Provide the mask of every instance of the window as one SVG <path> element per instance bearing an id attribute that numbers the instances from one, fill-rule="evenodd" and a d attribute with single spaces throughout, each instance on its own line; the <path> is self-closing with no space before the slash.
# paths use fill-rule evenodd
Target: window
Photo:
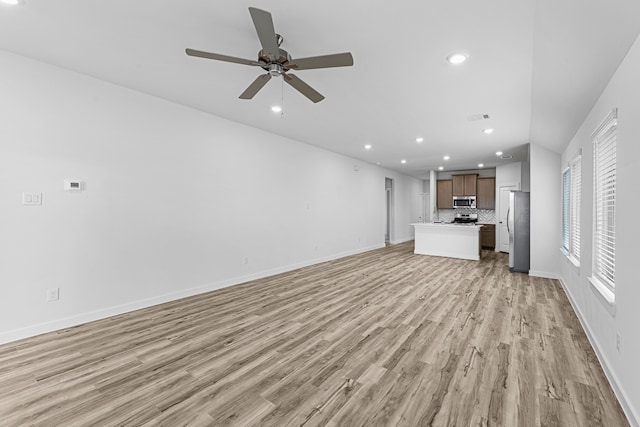
<path id="1" fill-rule="evenodd" d="M 562 172 L 562 249 L 565 254 L 569 256 L 569 244 L 570 238 L 569 236 L 570 222 L 570 169 L 568 168 Z"/>
<path id="2" fill-rule="evenodd" d="M 570 259 L 574 265 L 579 266 L 580 262 L 580 212 L 581 190 L 581 154 L 579 153 L 569 164 L 567 168 L 562 173 L 562 250 Z"/>
<path id="3" fill-rule="evenodd" d="M 593 269 L 591 281 L 609 301 L 613 303 L 615 292 L 615 213 L 616 191 L 616 149 L 617 127 L 617 109 L 614 109 L 592 136 L 594 157 L 594 201 L 593 226 L 594 230 L 593 237 Z M 601 289 L 604 284 L 605 289 Z"/>
<path id="4" fill-rule="evenodd" d="M 569 255 L 574 264 L 579 265 L 580 259 L 580 220 L 581 198 L 581 156 L 579 153 L 570 164 L 570 230 Z"/>

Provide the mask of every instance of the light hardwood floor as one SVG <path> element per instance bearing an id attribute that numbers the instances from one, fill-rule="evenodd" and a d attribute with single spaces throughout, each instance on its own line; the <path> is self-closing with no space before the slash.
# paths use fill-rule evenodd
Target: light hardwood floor
<path id="1" fill-rule="evenodd" d="M 414 255 L 412 241 L 95 322 L 0 346 L 0 425 L 5 426 L 178 426 L 182 425 L 347 426 L 399 425 L 410 426 L 628 426 L 627 422 L 559 282 L 508 272 L 506 255 L 484 250 L 481 262 Z"/>

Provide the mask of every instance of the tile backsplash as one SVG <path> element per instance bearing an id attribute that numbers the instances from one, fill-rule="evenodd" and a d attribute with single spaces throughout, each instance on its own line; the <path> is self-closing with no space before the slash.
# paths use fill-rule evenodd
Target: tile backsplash
<path id="1" fill-rule="evenodd" d="M 453 221 L 456 213 L 474 213 L 478 214 L 478 223 L 495 224 L 496 222 L 496 215 L 495 210 L 480 209 L 438 209 L 437 211 L 438 217 L 433 220 L 436 221 L 442 221 L 449 222 Z"/>

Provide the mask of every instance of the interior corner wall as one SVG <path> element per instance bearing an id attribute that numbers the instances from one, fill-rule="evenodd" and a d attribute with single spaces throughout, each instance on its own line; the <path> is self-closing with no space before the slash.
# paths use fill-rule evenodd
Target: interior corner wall
<path id="1" fill-rule="evenodd" d="M 578 131 L 562 154 L 562 165 L 566 166 L 581 149 L 582 156 L 581 199 L 580 264 L 578 269 L 565 257 L 561 255 L 560 276 L 564 287 L 582 323 L 604 369 L 632 425 L 640 427 L 640 335 L 637 330 L 640 323 L 640 287 L 638 283 L 638 247 L 640 240 L 640 229 L 637 225 L 637 217 L 640 210 L 640 200 L 638 196 L 638 180 L 640 165 L 640 87 L 637 77 L 640 73 L 640 37 L 632 47 Z M 593 150 L 591 136 L 613 108 L 618 108 L 618 118 L 616 154 L 615 269 L 615 305 L 610 306 L 590 284 L 588 280 L 592 273 L 593 215 Z M 620 349 L 615 343 L 620 335 Z M 558 168 L 556 175 L 561 176 Z M 560 214 L 556 222 L 560 223 Z"/>
<path id="2" fill-rule="evenodd" d="M 521 162 L 521 190 L 524 191 L 530 192 L 530 159 L 529 161 L 530 155 L 530 143 L 527 148 L 528 150 L 528 155 L 526 161 Z"/>
<path id="3" fill-rule="evenodd" d="M 529 274 L 543 277 L 558 278 L 559 268 L 559 261 L 560 223 L 558 219 L 561 212 L 560 202 L 561 198 L 560 191 L 560 155 L 532 142 L 530 148 L 530 263 L 530 269 Z"/>
<path id="4" fill-rule="evenodd" d="M 420 217 L 418 222 L 431 222 L 431 198 L 430 181 L 431 180 L 427 179 L 422 181 L 422 193 L 421 204 L 422 204 L 420 212 Z"/>
<path id="5" fill-rule="evenodd" d="M 521 187 L 521 161 L 512 163 L 496 167 L 496 190 L 501 186 L 508 185 L 516 185 L 519 190 Z M 495 191 L 497 196 L 498 192 L 499 191 Z"/>
<path id="6" fill-rule="evenodd" d="M 0 51 L 0 118 L 0 285 L 0 343 L 6 342 L 320 262 L 384 246 L 385 176 L 393 178 L 397 196 L 395 218 L 396 240 L 409 240 L 413 232 L 409 224 L 417 217 L 412 201 L 419 198 L 423 181 L 72 72 Z M 23 206 L 22 194 L 42 194 L 42 206 Z M 85 191 L 64 191 L 64 179 L 85 181 Z M 59 288 L 59 301 L 46 302 L 47 290 Z"/>
<path id="7" fill-rule="evenodd" d="M 393 228 L 390 243 L 395 244 L 413 240 L 415 235 L 414 228 L 411 224 L 419 222 L 422 209 L 422 198 L 423 186 L 422 181 L 405 175 L 397 174 L 393 182 L 394 187 L 393 192 L 395 213 L 393 217 Z"/>

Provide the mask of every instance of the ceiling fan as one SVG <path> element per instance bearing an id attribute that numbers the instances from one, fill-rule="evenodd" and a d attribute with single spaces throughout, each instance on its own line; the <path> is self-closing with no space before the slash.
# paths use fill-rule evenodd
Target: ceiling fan
<path id="1" fill-rule="evenodd" d="M 282 76 L 283 80 L 316 104 L 325 97 L 292 73 L 288 74 L 289 70 L 300 70 L 349 66 L 353 66 L 353 58 L 350 52 L 296 59 L 292 59 L 288 52 L 280 48 L 283 37 L 275 33 L 272 17 L 270 13 L 260 9 L 248 7 L 262 48 L 258 53 L 258 61 L 234 57 L 220 54 L 201 51 L 187 48 L 186 55 L 260 67 L 268 73 L 260 75 L 238 98 L 243 99 L 252 99 L 265 85 L 272 77 Z"/>

